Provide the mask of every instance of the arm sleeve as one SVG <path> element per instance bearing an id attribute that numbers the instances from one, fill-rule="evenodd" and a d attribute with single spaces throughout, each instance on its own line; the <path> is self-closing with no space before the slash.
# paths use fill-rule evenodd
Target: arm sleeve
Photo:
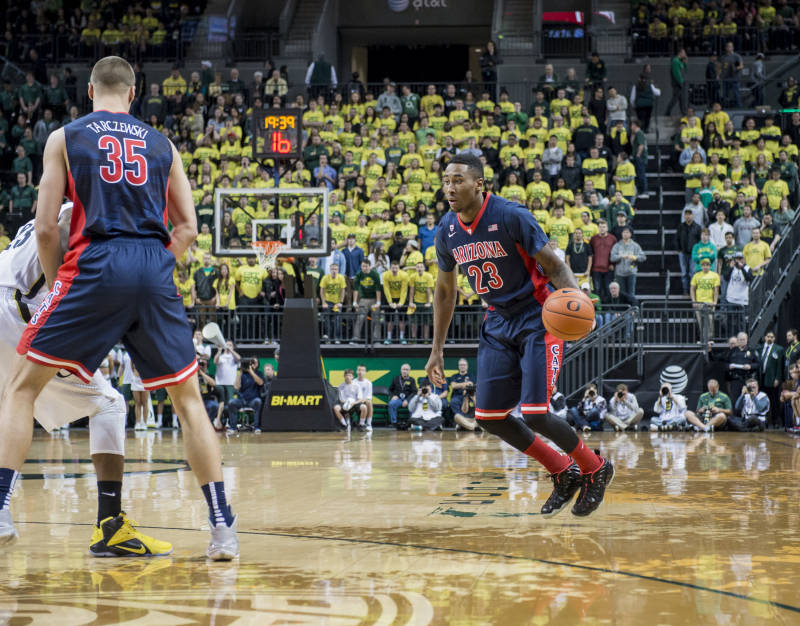
<path id="1" fill-rule="evenodd" d="M 430 405 L 434 412 L 439 413 L 442 408 L 442 399 L 438 395 L 434 393 L 429 399 Z"/>
<path id="2" fill-rule="evenodd" d="M 415 395 L 409 399 L 408 410 L 410 415 L 413 416 L 416 409 L 419 401 L 418 396 Z"/>
<path id="3" fill-rule="evenodd" d="M 618 263 L 620 260 L 619 246 L 616 242 L 612 247 L 609 259 L 611 263 Z"/>
<path id="4" fill-rule="evenodd" d="M 435 239 L 435 245 L 437 257 L 437 264 L 440 270 L 447 272 L 451 272 L 455 269 L 456 261 L 452 253 L 448 248 L 445 242 L 445 228 L 438 228 Z"/>
<path id="5" fill-rule="evenodd" d="M 409 289 L 409 282 L 406 278 L 403 283 L 401 288 L 401 292 L 399 300 L 399 306 L 403 306 L 407 300 Z"/>
<path id="6" fill-rule="evenodd" d="M 516 206 L 514 208 L 505 212 L 504 217 L 505 225 L 508 232 L 514 241 L 519 244 L 526 253 L 531 257 L 538 253 L 544 246 L 548 244 L 548 239 L 541 227 L 531 213 Z"/>

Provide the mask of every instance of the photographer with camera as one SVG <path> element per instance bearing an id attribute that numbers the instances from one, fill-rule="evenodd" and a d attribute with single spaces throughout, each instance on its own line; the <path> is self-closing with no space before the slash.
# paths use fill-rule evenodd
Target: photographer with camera
<path id="1" fill-rule="evenodd" d="M 258 373 L 259 363 L 258 358 L 250 358 L 242 360 L 234 385 L 238 395 L 229 402 L 229 417 L 228 428 L 229 432 L 238 430 L 238 413 L 245 408 L 251 408 L 254 412 L 254 424 L 259 425 L 262 405 L 261 389 L 265 381 Z"/>
<path id="2" fill-rule="evenodd" d="M 434 391 L 430 384 L 427 383 L 420 386 L 416 394 L 409 401 L 410 427 L 414 431 L 431 430 L 442 430 L 443 419 L 441 410 L 442 408 L 442 399 Z"/>
<path id="3" fill-rule="evenodd" d="M 615 431 L 623 431 L 629 428 L 635 430 L 637 425 L 643 417 L 644 411 L 640 407 L 637 399 L 634 394 L 630 393 L 627 387 L 624 383 L 620 383 L 616 388 L 615 393 L 610 400 L 608 412 L 606 413 L 605 418 L 614 428 Z"/>
<path id="4" fill-rule="evenodd" d="M 454 420 L 456 423 L 456 430 L 462 429 L 475 432 L 480 432 L 483 430 L 477 424 L 475 417 L 475 385 L 470 383 L 465 389 L 465 391 L 462 395 L 462 402 L 458 410 L 454 410 Z M 451 400 L 451 408 L 454 406 Z"/>
<path id="5" fill-rule="evenodd" d="M 758 381 L 754 378 L 748 378 L 745 383 L 740 395 L 736 401 L 734 409 L 734 416 L 727 421 L 731 430 L 743 432 L 758 431 L 765 431 L 767 416 L 770 411 L 770 401 L 767 395 L 759 389 Z"/>
<path id="6" fill-rule="evenodd" d="M 712 432 L 723 428 L 733 412 L 731 400 L 725 393 L 720 391 L 719 382 L 715 379 L 710 379 L 707 383 L 708 392 L 702 394 L 699 398 L 696 413 L 688 409 L 685 414 L 687 421 L 699 432 Z"/>
<path id="7" fill-rule="evenodd" d="M 607 405 L 606 401 L 598 392 L 597 387 L 593 384 L 589 384 L 579 405 L 569 409 L 567 413 L 567 422 L 577 430 L 581 430 L 585 433 L 591 430 L 603 431 L 603 423 L 607 410 Z"/>
<path id="8" fill-rule="evenodd" d="M 682 394 L 673 393 L 671 383 L 663 383 L 661 387 L 659 396 L 654 405 L 654 412 L 657 414 L 651 419 L 650 426 L 650 431 L 684 430 L 687 426 L 686 413 L 686 399 Z"/>
<path id="9" fill-rule="evenodd" d="M 204 358 L 198 360 L 198 380 L 202 399 L 209 418 L 211 420 L 215 430 L 222 430 L 221 416 L 223 407 L 222 398 L 222 391 L 218 389 L 215 379 L 208 372 L 208 360 Z"/>
<path id="10" fill-rule="evenodd" d="M 458 362 L 458 372 L 447 379 L 447 382 L 452 390 L 452 393 L 449 405 L 454 416 L 460 412 L 466 393 L 466 389 L 470 387 L 474 388 L 476 382 L 470 376 L 468 372 L 468 360 L 462 357 Z"/>

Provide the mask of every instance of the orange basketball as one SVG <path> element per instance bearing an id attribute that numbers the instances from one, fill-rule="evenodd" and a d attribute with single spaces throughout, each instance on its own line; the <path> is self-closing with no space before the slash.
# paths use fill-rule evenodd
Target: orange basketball
<path id="1" fill-rule="evenodd" d="M 576 341 L 586 336 L 593 328 L 595 321 L 595 312 L 593 304 L 588 296 L 580 289 L 566 288 L 552 292 L 545 302 L 543 308 L 542 317 L 543 323 L 547 331 L 560 339 L 567 341 Z"/>

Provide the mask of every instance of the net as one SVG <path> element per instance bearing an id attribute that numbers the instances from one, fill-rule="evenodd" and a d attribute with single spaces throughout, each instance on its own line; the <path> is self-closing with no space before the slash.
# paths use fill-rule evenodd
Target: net
<path id="1" fill-rule="evenodd" d="M 251 246 L 256 253 L 259 266 L 268 271 L 272 270 L 275 266 L 277 257 L 286 244 L 280 241 L 252 241 Z"/>

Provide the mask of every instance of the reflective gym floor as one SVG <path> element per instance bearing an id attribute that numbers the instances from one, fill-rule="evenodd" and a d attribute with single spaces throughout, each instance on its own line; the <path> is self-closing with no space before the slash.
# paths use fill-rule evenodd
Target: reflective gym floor
<path id="1" fill-rule="evenodd" d="M 800 616 L 800 441 L 779 433 L 693 435 L 688 433 L 593 434 L 588 440 L 616 463 L 617 477 L 598 513 L 587 519 L 574 518 L 567 510 L 551 520 L 537 514 L 552 484 L 531 460 L 490 436 L 451 432 L 418 434 L 378 430 L 371 434 L 248 434 L 223 440 L 225 479 L 240 522 L 241 557 L 239 563 L 206 563 L 207 509 L 193 477 L 182 462 L 180 435 L 171 431 L 129 434 L 123 505 L 147 533 L 174 543 L 175 551 L 169 558 L 97 560 L 86 554 L 97 500 L 86 431 L 72 431 L 67 439 L 38 433 L 11 508 L 22 539 L 0 556 L 0 624 L 22 625 L 129 624 L 460 624 L 799 624 Z"/>

